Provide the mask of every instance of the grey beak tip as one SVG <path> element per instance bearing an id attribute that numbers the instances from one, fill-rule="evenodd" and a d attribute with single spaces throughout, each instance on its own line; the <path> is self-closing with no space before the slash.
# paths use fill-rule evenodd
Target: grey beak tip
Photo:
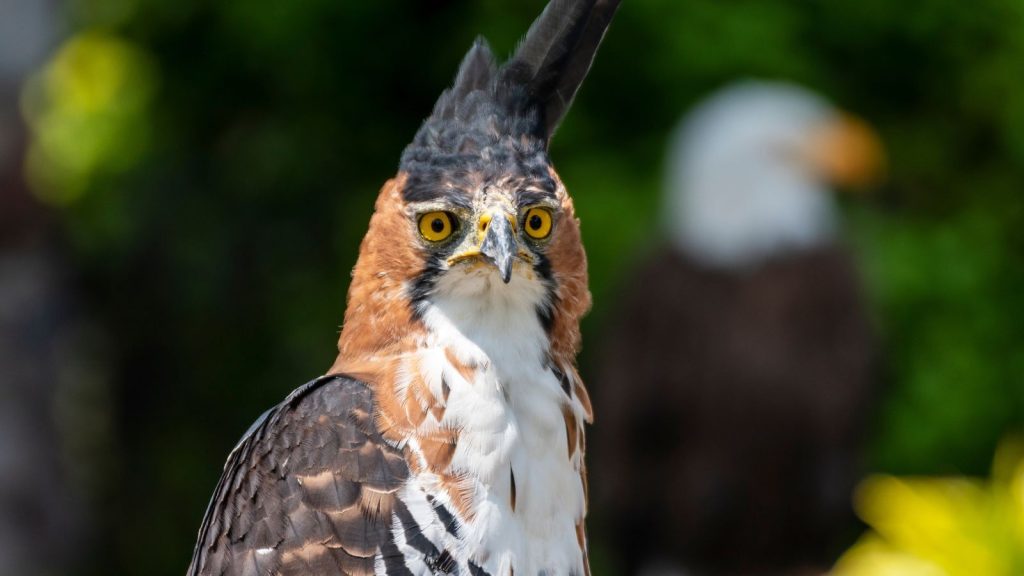
<path id="1" fill-rule="evenodd" d="M 516 243 L 514 232 L 505 218 L 495 218 L 486 232 L 485 238 L 481 246 L 481 252 L 497 269 L 502 280 L 506 284 L 510 283 L 514 266 Z"/>

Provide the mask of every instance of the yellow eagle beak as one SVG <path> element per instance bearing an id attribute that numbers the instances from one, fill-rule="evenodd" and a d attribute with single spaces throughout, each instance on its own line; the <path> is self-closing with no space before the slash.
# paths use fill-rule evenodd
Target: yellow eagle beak
<path id="1" fill-rule="evenodd" d="M 860 188 L 876 184 L 884 178 L 885 170 L 885 153 L 880 139 L 874 130 L 864 121 L 852 115 L 843 113 L 839 118 L 819 127 L 812 139 L 808 153 L 813 166 L 830 181 L 840 186 Z"/>

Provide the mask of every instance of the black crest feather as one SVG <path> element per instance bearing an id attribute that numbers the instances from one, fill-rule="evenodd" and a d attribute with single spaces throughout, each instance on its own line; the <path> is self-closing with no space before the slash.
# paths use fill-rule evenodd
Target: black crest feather
<path id="1" fill-rule="evenodd" d="M 551 0 L 524 37 L 512 58 L 500 68 L 487 42 L 479 37 L 464 58 L 452 87 L 442 93 L 434 109 L 402 156 L 401 167 L 410 177 L 404 193 L 407 199 L 426 200 L 441 194 L 442 184 L 450 189 L 461 180 L 488 180 L 513 173 L 536 180 L 548 179 L 547 147 L 551 137 L 568 110 L 592 63 L 597 50 L 621 0 Z"/>
<path id="2" fill-rule="evenodd" d="M 550 137 L 563 119 L 592 65 L 594 58 L 621 0 L 552 0 L 527 32 L 507 69 L 518 64 L 530 71 L 530 94 L 541 107 L 545 133 Z"/>
<path id="3" fill-rule="evenodd" d="M 459 116 L 467 116 L 467 110 L 459 110 L 475 91 L 486 91 L 492 83 L 497 70 L 496 60 L 489 45 L 483 37 L 478 37 L 471 48 L 462 61 L 455 81 L 452 87 L 444 92 L 439 99 L 432 114 L 431 119 L 439 119 L 450 120 L 455 119 Z"/>

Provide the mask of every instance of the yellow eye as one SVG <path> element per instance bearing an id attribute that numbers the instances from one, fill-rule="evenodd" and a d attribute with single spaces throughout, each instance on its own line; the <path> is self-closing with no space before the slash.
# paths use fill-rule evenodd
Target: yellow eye
<path id="1" fill-rule="evenodd" d="M 449 213 L 441 211 L 435 211 L 422 215 L 419 220 L 419 229 L 422 236 L 429 241 L 434 242 L 439 242 L 444 240 L 451 236 L 454 228 L 452 216 Z"/>
<path id="2" fill-rule="evenodd" d="M 535 239 L 541 239 L 545 238 L 550 234 L 552 227 L 552 217 L 551 213 L 548 209 L 536 207 L 528 210 L 524 217 L 524 228 L 528 236 Z"/>

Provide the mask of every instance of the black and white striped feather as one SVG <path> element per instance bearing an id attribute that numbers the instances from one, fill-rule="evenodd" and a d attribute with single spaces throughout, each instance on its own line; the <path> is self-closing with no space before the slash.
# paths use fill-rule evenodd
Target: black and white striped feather
<path id="1" fill-rule="evenodd" d="M 282 403 L 264 414 L 249 430 L 230 456 L 203 520 L 188 576 L 283 576 L 388 574 L 410 576 L 409 563 L 425 564 L 438 574 L 468 574 L 479 568 L 467 564 L 462 572 L 447 551 L 427 539 L 397 494 L 410 474 L 400 449 L 387 443 L 376 426 L 374 394 L 365 383 L 342 376 L 327 376 L 311 382 L 296 390 Z M 451 532 L 458 531 L 457 519 L 440 505 L 435 518 Z M 401 537 L 415 552 L 413 558 L 405 558 L 396 545 L 396 531 L 401 529 Z"/>

